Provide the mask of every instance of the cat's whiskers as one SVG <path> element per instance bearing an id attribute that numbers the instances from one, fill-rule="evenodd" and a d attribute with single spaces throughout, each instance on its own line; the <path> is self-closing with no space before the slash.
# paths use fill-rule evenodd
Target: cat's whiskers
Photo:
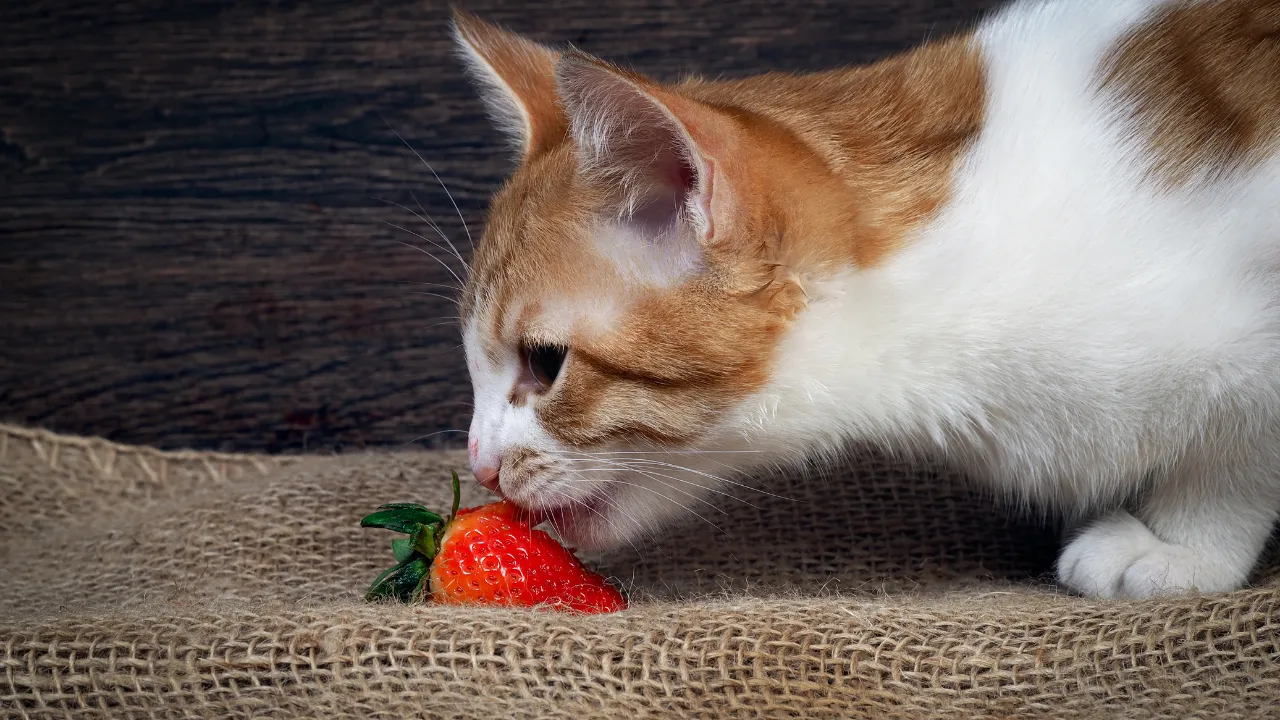
<path id="1" fill-rule="evenodd" d="M 436 352 L 427 353 L 422 357 L 429 358 L 435 358 L 447 354 L 464 347 L 464 343 L 459 343 Z"/>
<path id="2" fill-rule="evenodd" d="M 451 297 L 437 293 L 422 291 L 407 291 L 407 294 L 410 294 L 435 297 L 446 300 L 458 306 L 459 301 Z"/>
<path id="3" fill-rule="evenodd" d="M 729 498 L 755 508 L 760 509 L 756 505 L 719 488 L 687 479 L 634 466 L 619 462 L 614 462 L 601 458 L 580 458 L 560 457 L 565 462 L 603 462 L 608 463 L 608 469 L 628 471 L 648 477 L 666 486 L 690 496 L 695 497 L 686 491 L 675 488 L 659 479 L 661 477 L 691 486 L 703 491 Z M 701 501 L 706 502 L 703 498 L 694 498 Z"/>
<path id="4" fill-rule="evenodd" d="M 724 533 L 723 529 L 696 511 L 672 497 L 665 495 L 654 488 L 617 479 L 612 477 L 600 478 L 586 477 L 578 478 L 566 477 L 561 480 L 568 483 L 579 482 L 588 482 L 602 484 L 614 484 L 632 487 L 649 492 L 663 499 L 676 505 L 686 512 L 695 516 L 719 532 Z M 705 503 L 714 508 L 715 506 L 705 499 L 690 495 L 692 499 Z M 608 498 L 600 498 L 603 502 L 608 502 Z M 580 473 L 581 471 L 570 470 L 570 472 Z M 671 489 L 679 491 L 676 487 Z M 722 509 L 716 508 L 723 513 Z"/>
<path id="5" fill-rule="evenodd" d="M 447 429 L 420 436 L 411 440 L 405 442 L 404 445 L 408 445 L 416 443 L 428 438 L 447 433 L 467 433 L 467 430 L 451 429 Z"/>
<path id="6" fill-rule="evenodd" d="M 661 455 L 662 456 L 679 455 L 696 456 L 732 473 L 740 471 L 738 467 L 714 458 L 702 457 L 708 455 L 735 455 L 741 453 L 756 453 L 762 451 L 754 450 L 714 450 L 684 449 L 682 450 L 660 451 L 603 451 L 598 454 L 604 456 L 617 457 L 625 459 L 634 456 Z M 729 485 L 734 483 L 726 478 L 718 478 Z"/>
<path id="7" fill-rule="evenodd" d="M 757 453 L 762 451 L 756 450 L 712 450 L 690 449 L 675 449 L 671 450 L 641 451 L 594 451 L 590 454 L 611 456 L 618 455 L 691 455 L 714 454 L 730 454 Z"/>
<path id="8" fill-rule="evenodd" d="M 469 401 L 452 401 L 448 402 L 433 403 L 433 407 L 444 407 L 457 406 L 474 407 L 474 403 Z"/>
<path id="9" fill-rule="evenodd" d="M 716 488 L 706 486 L 684 479 L 662 473 L 630 467 L 620 463 L 608 463 L 607 469 L 623 469 L 632 471 L 654 480 L 659 483 L 696 501 L 704 503 L 723 514 L 728 513 L 724 509 L 719 508 L 709 501 L 694 494 L 665 482 L 661 478 L 666 478 L 670 480 L 687 484 L 702 490 L 739 500 L 751 506 L 757 507 L 748 502 Z M 560 458 L 567 462 L 581 461 L 586 462 L 607 462 L 600 459 L 570 458 Z M 626 483 L 609 477 L 608 481 L 614 481 Z M 606 468 L 597 468 L 602 471 Z"/>
<path id="10" fill-rule="evenodd" d="M 553 486 L 552 493 L 558 499 L 568 500 L 567 504 L 571 506 L 577 505 L 585 508 L 599 517 L 613 530 L 616 536 L 628 538 L 626 541 L 629 546 L 639 554 L 640 549 L 627 533 L 623 533 L 618 525 L 606 515 L 587 502 L 573 498 L 563 491 L 558 494 Z M 621 511 L 618 506 L 606 497 L 602 497 L 598 499 L 609 506 L 619 515 L 626 517 Z M 563 520 L 563 514 L 560 519 Z"/>
<path id="11" fill-rule="evenodd" d="M 474 242 L 468 226 L 457 204 L 447 186 L 436 172 L 429 162 L 396 130 L 384 118 L 384 122 L 393 133 L 428 169 L 440 185 L 453 206 L 463 226 L 465 232 L 468 238 L 469 243 L 474 249 Z"/>
<path id="12" fill-rule="evenodd" d="M 470 268 L 457 249 L 440 227 L 426 213 L 425 209 L 422 209 L 422 214 L 409 207 L 397 202 L 383 198 L 376 197 L 372 199 L 397 207 L 408 212 L 428 225 L 443 240 L 443 244 L 423 237 L 424 241 L 430 242 L 437 249 L 450 251 L 469 274 Z M 420 209 L 423 207 L 414 194 L 410 191 Z"/>
<path id="13" fill-rule="evenodd" d="M 461 292 L 462 288 L 456 285 L 445 283 L 437 283 L 418 281 L 413 281 L 401 280 L 396 282 L 399 284 L 414 285 L 428 287 L 433 287 L 447 289 L 457 292 Z"/>
<path id="14" fill-rule="evenodd" d="M 599 453 L 576 451 L 577 455 L 599 460 L 612 460 L 630 469 L 640 465 L 655 465 L 681 471 L 692 473 L 720 483 L 759 493 L 767 496 L 794 502 L 794 499 L 773 493 L 752 485 L 684 466 L 648 458 L 632 458 L 611 456 L 606 453 Z M 560 455 L 568 459 L 569 455 Z M 723 493 L 731 497 L 728 493 Z"/>
<path id="15" fill-rule="evenodd" d="M 790 501 L 794 499 L 773 493 L 752 485 L 684 466 L 646 458 L 628 461 L 640 465 L 654 465 L 689 472 L 736 487 L 779 499 Z"/>
<path id="16" fill-rule="evenodd" d="M 456 247 L 439 226 L 429 215 L 415 193 L 410 188 L 409 192 L 410 196 L 418 207 L 420 212 L 420 217 L 433 226 L 445 242 L 452 250 L 455 256 L 464 267 L 469 274 L 470 272 L 470 265 L 465 261 Z M 468 238 L 470 243 L 470 237 L 468 231 Z M 461 214 L 459 211 L 459 216 L 461 220 Z M 444 188 L 447 194 L 447 188 Z M 465 220 L 463 223 L 465 229 Z M 444 187 L 443 181 L 441 184 Z"/>
<path id="17" fill-rule="evenodd" d="M 422 329 L 428 329 L 448 325 L 453 325 L 458 326 L 458 320 L 442 320 L 444 321 L 433 323 L 428 325 L 422 326 L 421 330 Z"/>
<path id="18" fill-rule="evenodd" d="M 461 285 L 465 285 L 465 283 L 452 267 L 435 255 L 421 247 L 403 241 L 391 239 L 390 242 L 394 242 L 418 251 L 430 257 L 447 270 L 452 277 Z M 386 220 L 380 220 L 383 224 L 414 236 L 428 243 L 434 242 L 419 233 L 418 233 Z"/>

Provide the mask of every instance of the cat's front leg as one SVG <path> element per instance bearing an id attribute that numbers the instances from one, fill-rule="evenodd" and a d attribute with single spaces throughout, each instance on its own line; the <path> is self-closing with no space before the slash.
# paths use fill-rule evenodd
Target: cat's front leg
<path id="1" fill-rule="evenodd" d="M 1280 509 L 1280 458 L 1271 443 L 1261 442 L 1250 445 L 1232 445 L 1229 450 L 1213 452 L 1201 448 L 1190 452 L 1157 483 L 1143 501 L 1136 517 L 1124 510 L 1112 512 L 1088 524 L 1065 547 L 1058 560 L 1057 575 L 1061 584 L 1084 595 L 1112 598 L 1140 598 L 1190 592 L 1224 592 L 1243 586 L 1265 545 Z"/>

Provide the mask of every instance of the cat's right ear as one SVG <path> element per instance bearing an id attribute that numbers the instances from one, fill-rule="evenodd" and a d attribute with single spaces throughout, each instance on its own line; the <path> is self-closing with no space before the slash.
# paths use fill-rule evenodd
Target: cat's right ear
<path id="1" fill-rule="evenodd" d="M 558 104 L 556 94 L 556 66 L 560 56 L 559 52 L 496 26 L 464 11 L 453 9 L 453 25 L 456 42 L 472 78 L 479 86 L 481 95 L 496 126 L 508 136 L 522 157 L 528 158 L 561 141 L 567 133 L 567 122 Z"/>

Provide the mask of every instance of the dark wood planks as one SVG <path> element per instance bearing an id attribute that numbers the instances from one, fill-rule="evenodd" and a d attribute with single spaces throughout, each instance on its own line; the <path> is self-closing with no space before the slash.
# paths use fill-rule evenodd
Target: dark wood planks
<path id="1" fill-rule="evenodd" d="M 400 132 L 444 177 L 475 236 L 481 229 L 485 197 L 500 181 L 509 161 L 451 53 L 445 4 L 412 0 L 298 2 L 40 1 L 0 7 L 0 419 L 160 446 L 279 451 L 322 450 L 411 442 L 446 443 L 468 424 L 470 395 L 449 300 L 419 293 L 442 290 L 409 283 L 451 283 L 450 273 L 435 259 L 401 243 L 425 245 L 408 232 L 431 233 L 411 212 L 374 198 L 423 207 L 466 253 L 466 235 L 453 208 L 428 171 L 391 131 Z M 767 0 L 731 3 L 622 0 L 547 4 L 485 0 L 465 7 L 547 42 L 569 42 L 667 79 L 689 71 L 733 76 L 768 69 L 802 70 L 871 60 L 973 20 L 998 0 L 922 0 L 795 3 Z"/>

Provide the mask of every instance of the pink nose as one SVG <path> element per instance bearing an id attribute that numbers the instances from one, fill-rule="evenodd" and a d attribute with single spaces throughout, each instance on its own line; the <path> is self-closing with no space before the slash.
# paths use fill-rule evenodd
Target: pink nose
<path id="1" fill-rule="evenodd" d="M 494 492 L 499 492 L 499 470 L 497 466 L 481 462 L 477 437 L 473 435 L 468 440 L 469 459 L 475 478 L 481 485 Z"/>
<path id="2" fill-rule="evenodd" d="M 473 473 L 476 479 L 481 485 L 494 492 L 499 492 L 499 471 L 497 467 L 480 463 L 481 462 L 472 462 Z"/>

